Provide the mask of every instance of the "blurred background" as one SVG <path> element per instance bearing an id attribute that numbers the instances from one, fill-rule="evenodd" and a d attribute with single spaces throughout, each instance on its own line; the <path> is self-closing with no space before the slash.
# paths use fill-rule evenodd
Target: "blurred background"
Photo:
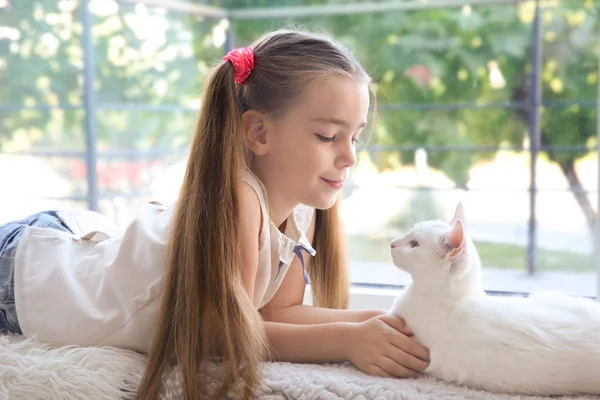
<path id="1" fill-rule="evenodd" d="M 414 222 L 432 218 L 450 219 L 457 201 L 464 201 L 470 219 L 468 223 L 484 264 L 484 287 L 490 291 L 513 292 L 553 289 L 595 297 L 599 277 L 594 256 L 594 233 L 598 209 L 598 94 L 599 6 L 592 0 L 496 1 L 416 0 L 395 1 L 257 0 L 187 1 L 173 0 L 0 0 L 0 224 L 45 209 L 94 209 L 123 227 L 134 217 L 140 205 L 151 199 L 174 200 L 179 186 L 207 72 L 230 48 L 246 45 L 268 30 L 296 26 L 327 32 L 351 49 L 374 79 L 378 95 L 378 112 L 369 143 L 360 147 L 359 161 L 346 188 L 343 212 L 355 285 L 385 287 L 405 284 L 409 277 L 393 267 L 388 250 L 390 240 L 410 228 Z"/>

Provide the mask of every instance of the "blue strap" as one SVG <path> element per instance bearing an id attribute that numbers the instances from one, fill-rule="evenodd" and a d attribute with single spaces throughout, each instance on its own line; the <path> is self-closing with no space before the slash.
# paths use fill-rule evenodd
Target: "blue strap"
<path id="1" fill-rule="evenodd" d="M 306 251 L 307 253 L 309 252 L 303 245 L 299 244 L 294 246 L 293 252 L 296 254 L 300 261 L 303 269 L 303 273 L 306 286 L 307 284 L 308 286 L 311 282 L 307 272 L 305 266 L 303 255 L 301 251 L 302 250 Z M 284 264 L 283 261 L 279 261 L 278 271 L 276 275 L 275 280 L 276 281 L 282 268 Z"/>

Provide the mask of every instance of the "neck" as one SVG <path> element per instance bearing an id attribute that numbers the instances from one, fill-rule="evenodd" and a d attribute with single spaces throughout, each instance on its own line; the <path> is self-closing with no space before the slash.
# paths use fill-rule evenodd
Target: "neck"
<path id="1" fill-rule="evenodd" d="M 269 216 L 272 222 L 281 230 L 285 229 L 285 223 L 287 219 L 292 213 L 298 203 L 287 197 L 285 191 L 282 191 L 270 178 L 270 174 L 266 173 L 260 167 L 260 165 L 252 165 L 252 171 L 261 182 L 265 188 L 267 195 L 269 212 Z"/>

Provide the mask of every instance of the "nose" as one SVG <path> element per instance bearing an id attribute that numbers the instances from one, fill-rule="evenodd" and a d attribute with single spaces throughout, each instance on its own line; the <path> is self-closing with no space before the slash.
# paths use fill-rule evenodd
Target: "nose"
<path id="1" fill-rule="evenodd" d="M 356 164 L 357 160 L 356 155 L 356 151 L 354 143 L 350 141 L 350 142 L 343 144 L 338 155 L 337 160 L 338 168 L 351 168 Z"/>
<path id="2" fill-rule="evenodd" d="M 395 249 L 397 245 L 396 241 L 392 241 L 390 245 L 390 246 L 393 250 L 394 247 Z"/>

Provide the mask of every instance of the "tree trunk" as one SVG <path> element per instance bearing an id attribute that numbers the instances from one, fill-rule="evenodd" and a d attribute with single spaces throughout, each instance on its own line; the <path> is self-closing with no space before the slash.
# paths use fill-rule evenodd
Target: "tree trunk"
<path id="1" fill-rule="evenodd" d="M 586 219 L 587 224 L 592 234 L 594 233 L 597 216 L 578 176 L 575 169 L 575 160 L 571 159 L 563 162 L 558 162 L 560 168 L 568 182 L 570 189 L 574 196 Z M 520 76 L 520 85 L 516 86 L 512 93 L 512 102 L 528 103 L 528 81 L 525 76 Z M 529 109 L 524 107 L 515 110 L 517 114 L 527 126 L 529 122 Z M 547 133 L 541 128 L 541 142 L 542 146 L 550 146 Z M 552 160 L 552 150 L 548 148 L 547 152 Z"/>
<path id="2" fill-rule="evenodd" d="M 597 216 L 589 199 L 575 170 L 574 160 L 569 160 L 565 162 L 559 163 L 561 169 L 569 184 L 569 187 L 574 195 L 586 219 L 589 228 L 592 233 L 594 233 L 595 227 L 595 223 Z"/>

